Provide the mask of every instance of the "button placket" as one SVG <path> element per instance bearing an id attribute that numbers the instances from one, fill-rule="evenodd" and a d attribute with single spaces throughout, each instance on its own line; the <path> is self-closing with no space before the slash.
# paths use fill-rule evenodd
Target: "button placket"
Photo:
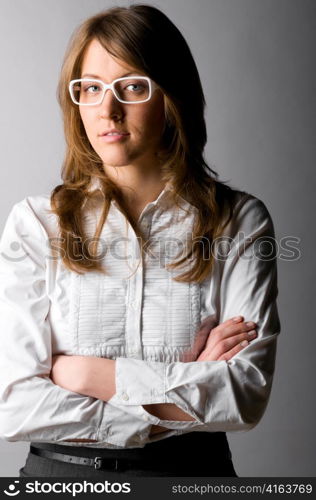
<path id="1" fill-rule="evenodd" d="M 126 328 L 126 351 L 127 355 L 136 358 L 142 359 L 141 334 L 141 317 L 142 299 L 143 277 L 143 269 L 142 262 L 140 262 L 136 259 L 132 259 L 136 264 L 132 274 L 129 278 L 128 283 L 127 308 L 126 313 L 127 317 Z M 139 244 L 135 233 L 129 224 L 127 229 L 132 233 L 131 240 L 131 250 L 133 255 L 139 255 Z"/>

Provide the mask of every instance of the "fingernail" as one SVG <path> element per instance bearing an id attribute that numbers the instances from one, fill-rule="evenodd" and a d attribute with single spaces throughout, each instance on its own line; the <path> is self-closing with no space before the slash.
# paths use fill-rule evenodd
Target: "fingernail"
<path id="1" fill-rule="evenodd" d="M 256 332 L 255 330 L 252 330 L 248 332 L 248 335 L 251 336 L 257 333 Z"/>
<path id="2" fill-rule="evenodd" d="M 243 347 L 247 346 L 248 345 L 248 341 L 246 340 L 243 341 L 239 344 Z"/>
<path id="3" fill-rule="evenodd" d="M 242 318 L 242 316 L 236 316 L 238 317 L 234 317 L 233 320 L 235 322 L 237 322 L 241 320 Z"/>
<path id="4" fill-rule="evenodd" d="M 246 325 L 248 327 L 254 327 L 255 325 L 255 323 L 253 322 L 247 322 Z"/>

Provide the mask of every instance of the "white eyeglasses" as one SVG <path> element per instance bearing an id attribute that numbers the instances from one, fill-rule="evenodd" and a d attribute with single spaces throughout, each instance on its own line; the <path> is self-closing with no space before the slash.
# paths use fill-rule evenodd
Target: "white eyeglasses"
<path id="1" fill-rule="evenodd" d="M 133 104 L 146 102 L 152 97 L 153 93 L 158 87 L 149 77 L 134 75 L 130 77 L 124 77 L 113 80 L 109 85 L 100 80 L 87 78 L 71 80 L 69 84 L 69 90 L 72 101 L 77 105 L 86 106 L 97 105 L 102 103 L 106 91 L 110 89 L 118 101 L 124 103 Z"/>

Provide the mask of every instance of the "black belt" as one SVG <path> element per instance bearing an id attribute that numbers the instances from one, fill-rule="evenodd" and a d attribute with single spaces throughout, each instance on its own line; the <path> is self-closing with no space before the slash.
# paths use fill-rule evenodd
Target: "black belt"
<path id="1" fill-rule="evenodd" d="M 232 457 L 225 432 L 220 432 L 211 433 L 203 432 L 190 432 L 178 436 L 174 436 L 151 443 L 140 449 L 114 450 L 108 450 L 107 455 L 100 456 L 103 450 L 89 448 L 86 453 L 83 449 L 74 450 L 74 447 L 67 447 L 48 443 L 44 446 L 40 443 L 30 443 L 30 453 L 46 458 L 77 465 L 84 465 L 92 467 L 95 469 L 104 469 L 116 471 L 131 469 L 161 470 L 162 467 L 167 470 L 173 471 L 175 469 L 183 471 L 192 468 L 192 462 L 195 462 L 194 455 L 195 450 L 200 455 L 203 449 L 203 455 L 209 457 L 205 465 L 208 467 L 222 463 L 226 463 L 231 461 Z M 76 456 L 77 453 L 82 456 Z M 69 453 L 62 453 L 65 451 Z"/>
<path id="2" fill-rule="evenodd" d="M 79 465 L 84 465 L 92 467 L 96 469 L 104 469 L 117 471 L 124 470 L 131 468 L 135 468 L 135 466 L 139 465 L 139 461 L 135 460 L 130 460 L 123 458 L 105 458 L 98 456 L 91 458 L 64 454 L 50 451 L 35 447 L 31 445 L 30 450 L 31 453 L 45 458 L 56 460 L 67 463 Z M 151 468 L 162 463 L 154 460 L 146 461 L 141 460 L 141 468 Z"/>

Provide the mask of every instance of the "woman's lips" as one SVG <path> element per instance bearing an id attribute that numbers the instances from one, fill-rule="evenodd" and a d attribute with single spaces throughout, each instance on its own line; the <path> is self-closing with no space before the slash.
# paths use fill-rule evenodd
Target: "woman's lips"
<path id="1" fill-rule="evenodd" d="M 129 136 L 129 134 L 112 135 L 106 134 L 108 135 L 104 135 L 100 136 L 100 139 L 105 142 L 109 143 L 113 142 L 117 142 L 122 140 Z"/>

